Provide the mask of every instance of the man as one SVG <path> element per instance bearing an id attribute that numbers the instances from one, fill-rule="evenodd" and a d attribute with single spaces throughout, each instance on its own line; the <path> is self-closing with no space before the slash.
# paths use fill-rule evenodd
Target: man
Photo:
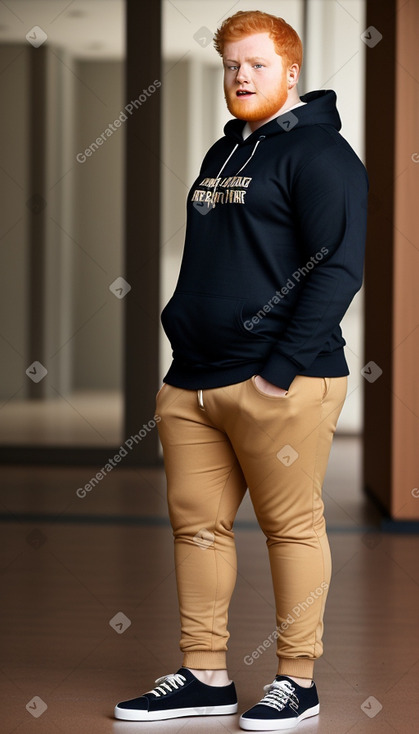
<path id="1" fill-rule="evenodd" d="M 318 692 L 312 679 L 314 663 L 322 653 L 323 613 L 332 570 L 321 493 L 333 434 L 346 395 L 348 371 L 339 324 L 362 280 L 366 221 L 367 178 L 365 168 L 339 132 L 340 124 L 333 91 L 310 92 L 299 99 L 297 84 L 302 58 L 301 40 L 284 20 L 259 11 L 237 12 L 223 23 L 215 37 L 215 47 L 223 58 L 225 98 L 234 119 L 227 123 L 224 136 L 209 149 L 189 196 L 185 248 L 176 290 L 162 314 L 162 322 L 173 348 L 173 361 L 156 400 L 168 485 L 169 512 L 174 535 L 183 660 L 179 672 L 159 678 L 153 691 L 115 707 L 116 718 L 146 721 L 186 716 L 231 714 L 237 711 L 236 690 L 227 673 L 227 614 L 236 576 L 233 522 L 247 487 L 261 528 L 266 536 L 276 604 L 277 674 L 260 702 L 240 716 L 240 727 L 252 731 L 284 730 L 319 712 Z"/>

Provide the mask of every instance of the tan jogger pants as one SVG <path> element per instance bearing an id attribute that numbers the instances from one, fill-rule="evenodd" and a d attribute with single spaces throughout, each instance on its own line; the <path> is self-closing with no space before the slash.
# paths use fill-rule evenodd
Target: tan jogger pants
<path id="1" fill-rule="evenodd" d="M 260 526 L 266 537 L 276 606 L 276 641 L 279 673 L 310 678 L 313 673 L 314 662 L 322 653 L 323 614 L 331 575 L 331 560 L 323 513 L 322 486 L 336 424 L 346 396 L 347 378 L 296 376 L 284 397 L 268 396 L 257 388 L 254 378 L 229 386 L 199 391 L 187 390 L 164 384 L 157 397 L 158 427 L 163 449 L 167 482 L 169 514 L 174 536 L 176 575 L 181 627 L 180 647 L 185 667 L 200 669 L 226 669 L 228 608 L 236 580 L 236 556 L 233 525 L 236 514 L 247 488 Z"/>

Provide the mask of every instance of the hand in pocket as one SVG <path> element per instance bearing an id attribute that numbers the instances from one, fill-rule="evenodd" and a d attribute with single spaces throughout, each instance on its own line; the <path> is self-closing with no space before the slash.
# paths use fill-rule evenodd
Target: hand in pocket
<path id="1" fill-rule="evenodd" d="M 258 389 L 265 394 L 277 397 L 284 397 L 288 391 L 273 384 L 269 382 L 259 375 L 255 375 L 255 384 Z"/>

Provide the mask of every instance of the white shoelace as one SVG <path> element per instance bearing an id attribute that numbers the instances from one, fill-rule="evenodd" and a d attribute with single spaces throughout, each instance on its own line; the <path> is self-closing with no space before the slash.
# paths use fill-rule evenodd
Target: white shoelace
<path id="1" fill-rule="evenodd" d="M 159 678 L 154 681 L 158 685 L 148 693 L 154 694 L 157 697 L 163 696 L 183 686 L 186 681 L 186 679 L 183 675 L 179 674 L 169 674 Z"/>
<path id="2" fill-rule="evenodd" d="M 267 691 L 266 695 L 261 699 L 260 704 L 267 705 L 272 707 L 280 711 L 288 704 L 296 711 L 298 711 L 299 701 L 295 693 L 295 688 L 287 681 L 274 681 L 270 684 L 264 686 L 264 691 Z"/>

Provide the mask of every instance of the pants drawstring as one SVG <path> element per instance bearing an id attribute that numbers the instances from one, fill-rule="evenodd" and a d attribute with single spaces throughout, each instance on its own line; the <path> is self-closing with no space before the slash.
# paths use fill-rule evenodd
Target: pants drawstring
<path id="1" fill-rule="evenodd" d="M 205 407 L 203 399 L 203 390 L 201 389 L 200 388 L 197 392 L 198 403 L 199 407 L 201 410 L 205 410 Z"/>

